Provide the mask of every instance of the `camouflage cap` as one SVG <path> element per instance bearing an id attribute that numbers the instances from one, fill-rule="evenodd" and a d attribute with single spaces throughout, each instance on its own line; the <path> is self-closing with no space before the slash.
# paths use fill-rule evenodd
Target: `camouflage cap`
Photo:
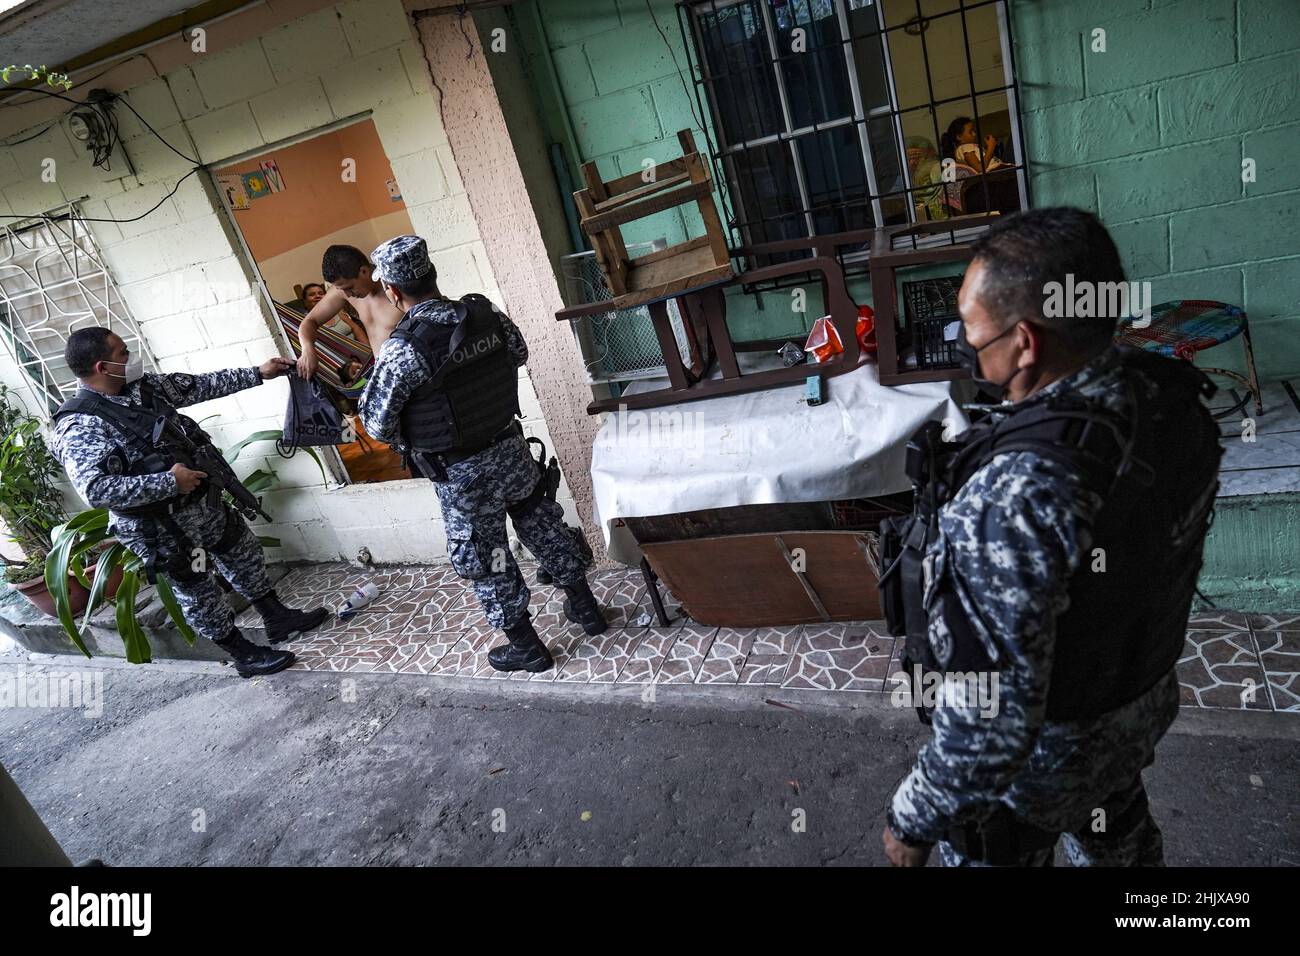
<path id="1" fill-rule="evenodd" d="M 414 282 L 429 274 L 433 267 L 429 259 L 426 242 L 421 238 L 413 235 L 402 235 L 389 240 L 376 248 L 369 256 L 373 264 L 372 279 L 390 284 Z"/>

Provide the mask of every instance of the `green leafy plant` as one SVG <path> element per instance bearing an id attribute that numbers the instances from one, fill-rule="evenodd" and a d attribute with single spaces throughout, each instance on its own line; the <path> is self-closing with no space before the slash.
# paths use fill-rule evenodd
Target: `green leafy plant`
<path id="1" fill-rule="evenodd" d="M 66 517 L 60 495 L 53 482 L 61 473 L 57 461 L 49 451 L 40 432 L 41 423 L 10 400 L 11 390 L 0 384 L 0 518 L 8 530 L 8 535 L 26 554 L 26 562 L 8 565 L 5 569 L 6 581 L 20 583 L 38 578 L 52 544 L 52 532 Z"/>
<path id="2" fill-rule="evenodd" d="M 109 537 L 109 511 L 95 507 L 82 512 L 54 530 L 45 569 L 46 583 L 54 599 L 57 616 L 66 634 L 86 657 L 92 657 L 84 642 L 83 635 L 92 617 L 105 602 L 110 579 L 119 569 L 123 575 L 114 599 L 116 627 L 125 645 L 127 660 L 133 663 L 148 663 L 153 659 L 149 642 L 136 614 L 136 599 L 146 579 L 144 559 Z M 155 583 L 157 594 L 183 638 L 192 646 L 197 637 L 185 620 L 170 584 L 162 573 L 157 573 Z M 279 483 L 275 472 L 260 467 L 242 480 L 243 485 L 255 495 L 271 490 Z M 233 463 L 245 448 L 254 443 L 281 439 L 282 431 L 265 430 L 253 433 L 222 453 L 227 462 Z M 89 599 L 79 625 L 72 611 L 68 584 L 70 576 L 76 578 L 89 592 Z M 260 535 L 257 540 L 265 547 L 279 547 L 280 540 Z M 323 465 L 312 449 L 305 449 L 314 459 L 324 475 Z M 95 566 L 93 581 L 89 576 L 87 564 Z"/>
<path id="3" fill-rule="evenodd" d="M 37 67 L 26 65 L 20 66 L 11 64 L 0 68 L 0 82 L 7 84 L 15 81 L 22 82 L 30 80 L 42 81 L 52 87 L 60 87 L 66 91 L 71 89 L 73 85 L 67 74 L 49 71 L 45 65 Z"/>

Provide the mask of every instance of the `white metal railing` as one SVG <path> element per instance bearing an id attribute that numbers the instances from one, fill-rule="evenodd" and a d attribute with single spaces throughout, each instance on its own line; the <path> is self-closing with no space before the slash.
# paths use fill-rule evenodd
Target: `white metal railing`
<path id="1" fill-rule="evenodd" d="M 131 352 L 141 354 L 147 368 L 157 366 L 76 204 L 66 203 L 33 220 L 0 226 L 0 341 L 45 402 L 47 415 L 76 390 L 77 380 L 62 357 L 69 334 L 77 329 L 90 326 L 106 326 L 123 338 Z"/>

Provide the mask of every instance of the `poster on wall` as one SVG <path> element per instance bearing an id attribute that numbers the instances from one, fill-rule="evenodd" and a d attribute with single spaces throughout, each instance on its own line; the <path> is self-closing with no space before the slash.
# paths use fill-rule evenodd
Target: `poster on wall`
<path id="1" fill-rule="evenodd" d="M 242 175 L 245 190 L 250 200 L 255 200 L 270 195 L 271 191 L 265 173 L 260 170 Z"/>
<path id="2" fill-rule="evenodd" d="M 274 159 L 263 161 L 260 163 L 267 185 L 272 193 L 277 193 L 285 191 L 285 183 L 276 162 Z"/>
<path id="3" fill-rule="evenodd" d="M 230 208 L 234 210 L 248 210 L 251 204 L 247 193 L 245 189 L 243 176 L 226 174 L 216 176 L 218 184 Z"/>

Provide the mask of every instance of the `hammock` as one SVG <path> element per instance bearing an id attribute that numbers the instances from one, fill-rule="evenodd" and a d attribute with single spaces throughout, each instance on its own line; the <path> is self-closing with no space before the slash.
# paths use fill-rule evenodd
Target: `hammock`
<path id="1" fill-rule="evenodd" d="M 360 398 L 374 360 L 372 350 L 367 345 L 329 329 L 318 327 L 316 331 L 315 344 L 318 362 L 317 375 L 318 379 L 343 398 L 355 400 Z M 275 306 L 282 326 L 288 337 L 295 356 L 300 358 L 302 350 L 299 335 L 299 329 L 305 315 L 277 301 Z M 345 385 L 341 378 L 341 372 L 345 365 L 354 360 L 361 364 L 362 372 L 349 384 Z"/>

